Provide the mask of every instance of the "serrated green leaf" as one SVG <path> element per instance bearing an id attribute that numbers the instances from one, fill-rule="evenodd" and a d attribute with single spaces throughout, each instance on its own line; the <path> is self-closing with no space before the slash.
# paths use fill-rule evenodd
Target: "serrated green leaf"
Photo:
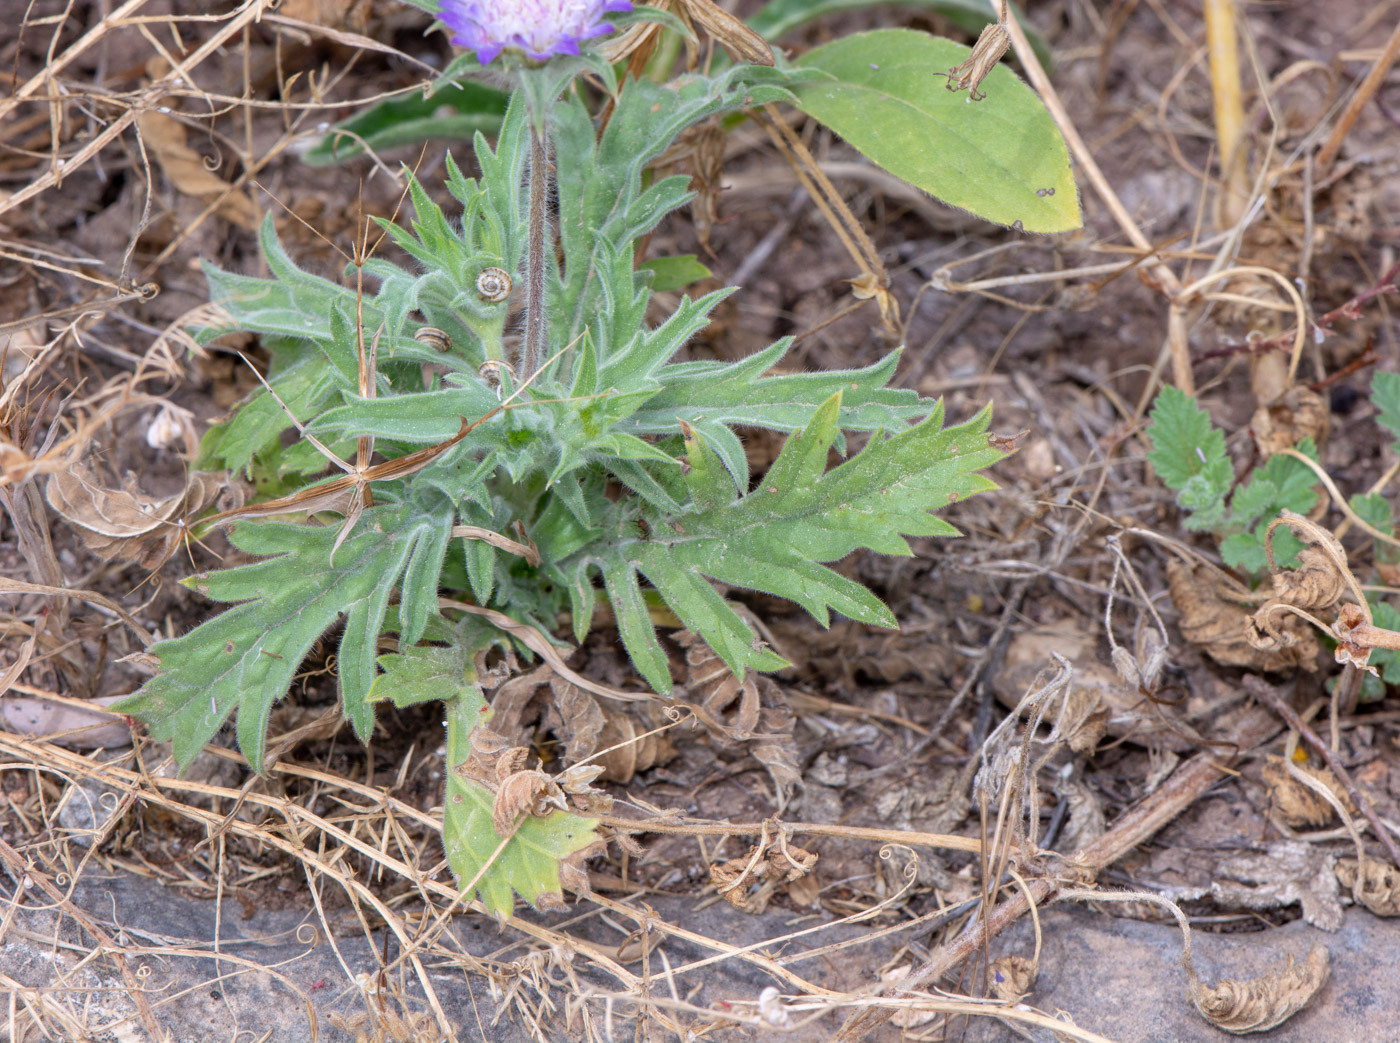
<path id="1" fill-rule="evenodd" d="M 476 655 L 495 645 L 510 646 L 506 636 L 479 616 L 467 614 L 457 621 L 446 635 L 430 634 L 435 638 L 442 635 L 448 641 L 444 644 L 406 646 L 401 651 L 378 656 L 378 663 L 383 671 L 372 684 L 367 699 L 371 703 L 388 700 L 400 708 L 435 700 L 464 699 L 483 699 L 478 682 Z"/>
<path id="2" fill-rule="evenodd" d="M 1188 479 L 1177 494 L 1177 504 L 1187 512 L 1181 523 L 1187 531 L 1213 531 L 1222 525 L 1225 517 L 1224 490 L 1205 475 L 1197 474 Z"/>
<path id="3" fill-rule="evenodd" d="M 448 764 L 442 845 L 460 888 L 475 880 L 475 892 L 490 913 L 506 917 L 513 909 L 515 892 L 534 906 L 542 895 L 562 895 L 559 861 L 597 841 L 596 820 L 561 811 L 542 818 L 525 817 L 504 847 L 492 821 L 493 794 L 481 784 L 463 777 L 455 768 L 467 761 L 471 751 L 469 737 L 472 730 L 489 718 L 488 707 L 478 691 L 449 700 L 446 705 Z"/>
<path id="4" fill-rule="evenodd" d="M 988 411 L 961 425 L 944 429 L 941 401 L 923 422 L 887 438 L 878 432 L 861 453 L 827 471 L 826 462 L 837 433 L 841 402 L 839 393 L 825 401 L 802 431 L 790 437 L 759 488 L 741 497 L 730 482 L 721 480 L 722 464 L 696 431 L 687 441 L 690 469 L 685 477 L 694 505 L 687 513 L 658 519 L 641 532 L 619 528 L 607 553 L 597 558 L 623 639 L 637 667 L 658 692 L 669 692 L 670 678 L 637 578 L 644 574 L 682 623 L 699 634 L 738 676 L 747 668 L 767 670 L 780 665 L 743 620 L 710 589 L 703 577 L 793 600 L 826 625 L 832 610 L 869 624 L 895 626 L 891 613 L 868 589 L 825 566 L 859 548 L 908 556 L 907 536 L 956 536 L 955 528 L 928 512 L 996 486 L 978 472 L 1005 455 L 987 443 Z"/>
<path id="5" fill-rule="evenodd" d="M 741 65 L 714 77 L 683 77 L 668 85 L 629 79 L 601 133 L 579 97 L 570 97 L 555 108 L 554 139 L 557 166 L 559 230 L 564 264 L 551 303 L 551 336 L 554 350 L 573 341 L 588 326 L 599 345 L 600 368 L 631 343 L 639 332 L 648 294 L 631 263 L 634 241 L 691 196 L 688 177 L 668 177 L 648 182 L 644 177 L 650 165 L 685 128 L 708 116 L 790 98 L 790 76 L 778 70 Z M 677 342 L 654 366 L 638 365 L 635 380 L 628 373 L 600 380 L 601 386 L 629 390 L 681 346 Z"/>
<path id="6" fill-rule="evenodd" d="M 798 106 L 886 170 L 944 201 L 992 222 L 1038 233 L 1066 232 L 1081 226 L 1078 196 L 1064 139 L 1038 96 L 1004 64 L 992 69 L 979 88 L 987 97 L 974 103 L 967 92 L 949 92 L 940 75 L 963 62 L 971 52 L 967 47 L 911 30 L 889 29 L 851 35 L 812 50 L 801 58 L 796 67 L 824 74 L 824 79 L 793 86 Z"/>
<path id="7" fill-rule="evenodd" d="M 1215 492 L 1215 498 L 1222 499 L 1233 482 L 1233 471 L 1226 453 L 1224 435 L 1212 425 L 1209 415 L 1197 405 L 1195 399 L 1174 387 L 1166 387 L 1158 396 L 1151 412 L 1147 435 L 1153 446 L 1146 458 L 1167 487 L 1180 492 L 1193 477 L 1201 476 L 1209 489 Z"/>
<path id="8" fill-rule="evenodd" d="M 1389 501 L 1380 493 L 1356 494 L 1349 501 L 1352 510 L 1370 526 L 1388 535 L 1394 535 L 1394 513 Z"/>
<path id="9" fill-rule="evenodd" d="M 1231 521 L 1243 527 L 1252 527 L 1261 516 L 1267 513 L 1277 514 L 1276 504 L 1280 495 L 1279 486 L 1256 471 L 1256 476 L 1248 483 L 1237 490 L 1231 499 Z"/>
<path id="10" fill-rule="evenodd" d="M 1354 495 L 1350 501 L 1351 508 L 1370 526 L 1380 532 L 1390 536 L 1395 535 L 1395 521 L 1393 508 L 1387 499 L 1379 493 Z M 1392 564 L 1400 560 L 1400 548 L 1380 540 L 1376 540 L 1374 546 L 1374 554 L 1377 564 Z"/>
<path id="11" fill-rule="evenodd" d="M 1269 458 L 1264 466 L 1256 469 L 1249 482 L 1237 491 L 1231 502 L 1231 524 L 1246 527 L 1254 525 L 1259 518 L 1271 520 L 1286 509 L 1306 516 L 1318 503 L 1315 488 L 1318 479 L 1313 471 L 1294 457 L 1277 454 Z M 1297 451 L 1315 461 L 1318 454 L 1312 438 L 1304 438 L 1295 447 Z"/>
<path id="12" fill-rule="evenodd" d="M 151 646 L 162 671 L 121 704 L 122 711 L 146 722 L 155 737 L 173 741 L 176 760 L 185 766 L 235 710 L 240 747 L 251 765 L 261 767 L 267 718 L 274 702 L 283 696 L 311 646 L 342 614 L 348 618 L 338 655 L 342 709 L 362 736 L 367 736 L 373 713 L 366 700 L 374 677 L 375 646 L 392 591 L 416 554 L 439 560 L 453 521 L 450 509 L 427 510 L 409 505 L 388 505 L 365 510 L 352 534 L 328 563 L 339 528 L 268 522 L 239 524 L 229 538 L 241 550 L 271 558 L 193 578 L 187 583 L 214 601 L 241 602 L 181 637 Z M 429 588 L 403 590 L 404 613 L 422 618 L 436 609 L 436 572 Z"/>
<path id="13" fill-rule="evenodd" d="M 1263 544 L 1253 532 L 1232 534 L 1221 541 L 1220 546 L 1222 558 L 1227 565 L 1255 574 L 1267 570 L 1267 558 Z"/>

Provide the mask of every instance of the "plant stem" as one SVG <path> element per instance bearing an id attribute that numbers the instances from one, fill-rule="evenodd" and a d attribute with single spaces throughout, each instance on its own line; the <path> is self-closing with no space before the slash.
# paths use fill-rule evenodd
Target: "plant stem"
<path id="1" fill-rule="evenodd" d="M 545 292 L 546 288 L 547 202 L 549 187 L 548 155 L 545 126 L 538 125 L 531 128 L 531 151 L 529 169 L 528 237 L 526 252 L 526 322 L 518 378 L 523 381 L 532 377 L 544 356 L 546 336 Z"/>
<path id="2" fill-rule="evenodd" d="M 1218 223 L 1224 227 L 1234 226 L 1248 201 L 1249 185 L 1242 142 L 1244 118 L 1238 58 L 1234 0 L 1207 0 L 1204 7 L 1210 72 L 1222 183 L 1217 201 Z"/>

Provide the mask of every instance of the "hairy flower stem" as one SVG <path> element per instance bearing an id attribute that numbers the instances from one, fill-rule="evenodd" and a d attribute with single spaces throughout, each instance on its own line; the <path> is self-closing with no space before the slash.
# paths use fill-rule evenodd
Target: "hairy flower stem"
<path id="1" fill-rule="evenodd" d="M 545 127 L 535 125 L 531 132 L 531 152 L 529 168 L 528 237 L 526 251 L 526 323 L 518 376 L 521 381 L 529 380 L 538 368 L 545 354 L 546 336 L 547 211 L 547 198 L 549 190 L 549 173 Z"/>

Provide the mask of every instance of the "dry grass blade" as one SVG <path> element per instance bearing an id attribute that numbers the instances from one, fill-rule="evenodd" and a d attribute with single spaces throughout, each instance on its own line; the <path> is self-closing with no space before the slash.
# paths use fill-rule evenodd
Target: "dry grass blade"
<path id="1" fill-rule="evenodd" d="M 149 645 L 153 640 L 149 632 L 120 605 L 100 593 L 30 583 L 0 576 L 0 593 L 19 593 L 38 594 L 58 598 L 71 598 L 91 604 L 117 617 L 132 633 L 143 646 Z"/>
<path id="2" fill-rule="evenodd" d="M 543 659 L 560 675 L 579 687 L 607 698 L 636 702 L 649 701 L 655 697 L 647 693 L 629 692 L 600 684 L 582 676 L 568 667 L 550 639 L 534 627 L 523 624 L 500 612 L 446 597 L 439 597 L 439 607 L 457 610 L 485 618 L 495 626 L 515 636 Z"/>

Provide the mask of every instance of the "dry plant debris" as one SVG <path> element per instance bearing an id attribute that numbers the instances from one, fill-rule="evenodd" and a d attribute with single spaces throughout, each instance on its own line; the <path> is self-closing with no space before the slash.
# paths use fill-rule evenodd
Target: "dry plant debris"
<path id="1" fill-rule="evenodd" d="M 1343 887 L 1349 889 L 1365 907 L 1378 916 L 1389 917 L 1400 916 L 1400 871 L 1390 864 L 1369 858 L 1362 864 L 1353 858 L 1340 858 L 1336 864 L 1336 873 Z"/>
<path id="2" fill-rule="evenodd" d="M 1387 84 L 1400 37 L 1375 5 L 1237 9 L 1231 19 L 1256 66 L 1205 63 L 1201 15 L 1156 4 L 1073 7 L 1052 78 L 1029 56 L 1021 20 L 1003 29 L 1090 174 L 1089 229 L 1082 240 L 1002 238 L 893 185 L 825 132 L 781 118 L 739 131 L 707 123 L 663 162 L 694 176 L 692 216 L 657 231 L 651 257 L 703 251 L 714 273 L 762 290 L 727 303 L 694 355 L 733 359 L 760 341 L 800 333 L 790 373 L 866 363 L 902 315 L 900 377 L 962 410 L 990 394 L 1005 429 L 1031 428 L 1031 447 L 998 468 L 999 499 L 958 505 L 967 540 L 896 562 L 843 562 L 911 621 L 900 634 L 806 627 L 761 596 L 747 606 L 794 669 L 734 679 L 684 634 L 664 634 L 679 695 L 672 708 L 614 697 L 637 689 L 625 657 L 596 630 L 571 661 L 492 679 L 493 735 L 474 736 L 472 770 L 492 789 L 498 830 L 562 802 L 603 815 L 610 853 L 577 866 L 575 920 L 511 915 L 490 948 L 466 950 L 452 930 L 479 917 L 444 874 L 435 806 L 446 770 L 436 723 L 406 710 L 382 722 L 369 752 L 338 736 L 334 656 L 323 649 L 299 666 L 295 695 L 276 710 L 263 775 L 219 744 L 178 777 L 161 749 L 93 705 L 140 685 L 146 644 L 196 623 L 196 609 L 174 581 L 230 549 L 192 524 L 205 512 L 237 510 L 240 484 L 196 471 L 178 485 L 149 482 L 157 462 L 180 474 L 209 421 L 259 386 L 241 359 L 195 353 L 185 327 L 219 323 L 194 311 L 197 257 L 256 275 L 252 227 L 269 211 L 283 238 L 329 275 L 362 217 L 391 215 L 416 149 L 391 146 L 360 159 L 343 182 L 302 167 L 296 153 L 372 93 L 409 98 L 448 54 L 420 36 L 427 16 L 401 3 L 308 0 L 187 14 L 152 0 L 77 7 L 40 0 L 0 42 L 9 89 L 0 106 L 0 592 L 2 945 L 42 948 L 53 978 L 18 980 L 13 948 L 0 948 L 11 1036 L 84 1039 L 137 1031 L 158 1039 L 180 1004 L 213 950 L 143 938 L 78 899 L 104 869 L 249 911 L 279 902 L 302 910 L 320 948 L 365 939 L 371 958 L 318 985 L 221 942 L 221 974 L 275 982 L 308 1034 L 338 1030 L 354 1040 L 473 1039 L 476 1027 L 447 1013 L 460 976 L 491 983 L 480 1013 L 486 1039 L 512 1018 L 544 1038 L 606 1039 L 633 1012 L 644 1028 L 715 1039 L 753 1030 L 870 1039 L 883 1017 L 908 1030 L 959 1032 L 958 1018 L 997 1016 L 1069 1039 L 1093 1039 L 1092 997 L 1043 999 L 1074 1012 L 1083 1030 L 1025 1009 L 1034 963 L 997 952 L 999 930 L 1119 867 L 1150 884 L 1154 854 L 1197 860 L 1217 881 L 1174 890 L 1220 915 L 1333 924 L 1338 916 L 1397 916 L 1395 697 L 1345 701 L 1394 631 L 1366 597 L 1400 565 L 1343 507 L 1353 493 L 1393 500 L 1392 448 L 1371 431 L 1364 375 L 1398 365 L 1388 321 L 1397 272 L 1383 257 L 1398 208 Z M 1237 476 L 1311 437 L 1331 489 L 1310 520 L 1298 566 L 1233 576 L 1181 520 L 1139 464 L 1145 407 L 1163 371 L 1219 417 Z M 1263 978 L 1192 987 L 1190 1002 L 1228 1032 L 1264 1032 L 1332 991 L 1325 949 Z M 661 916 L 659 891 L 758 925 L 801 911 L 812 934 L 741 945 L 689 912 Z M 752 58 L 772 47 L 699 0 L 671 8 Z M 872 235 L 845 243 L 792 196 L 797 184 Z M 1340 808 L 1355 821 L 1365 858 L 1350 837 L 1279 839 L 1278 828 L 1328 828 Z M 1229 149 L 1214 106 L 1233 75 L 1244 111 Z M 623 34 L 637 71 L 655 55 L 663 34 L 642 25 Z M 917 846 L 914 876 L 876 857 L 885 843 Z M 1309 761 L 1278 756 L 1281 721 L 1304 737 Z M 754 985 L 718 994 L 719 966 L 750 968 Z M 1060 688 L 1036 681 L 1057 652 L 1072 669 Z M 826 29 L 796 29 L 777 46 L 797 55 Z M 926 14 L 846 14 L 866 29 Z M 494 546 L 526 561 L 530 536 L 512 533 Z M 745 443 L 759 472 L 775 452 L 757 436 Z M 1339 705 L 1307 713 L 1335 678 Z M 265 363 L 251 337 L 220 342 Z M 881 305 L 878 319 L 844 310 L 866 298 Z M 956 75 L 979 91 L 974 62 Z"/>
<path id="3" fill-rule="evenodd" d="M 1224 978 L 1213 988 L 1196 982 L 1192 988 L 1192 1000 L 1205 1018 L 1218 1027 L 1233 1034 L 1264 1032 L 1277 1027 L 1308 1004 L 1326 984 L 1330 971 L 1330 954 L 1325 946 L 1315 945 L 1301 966 L 1290 953 L 1281 969 L 1267 975 L 1245 981 Z"/>

